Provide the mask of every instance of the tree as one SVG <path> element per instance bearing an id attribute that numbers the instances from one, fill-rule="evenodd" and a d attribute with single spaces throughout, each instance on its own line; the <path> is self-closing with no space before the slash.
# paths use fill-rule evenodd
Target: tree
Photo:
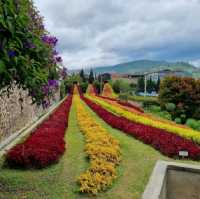
<path id="1" fill-rule="evenodd" d="M 137 86 L 137 92 L 144 92 L 145 83 L 144 80 L 144 76 L 142 76 L 138 79 Z"/>
<path id="2" fill-rule="evenodd" d="M 160 84 L 161 83 L 160 76 L 158 76 L 158 78 L 156 88 L 156 92 L 159 92 Z"/>
<path id="3" fill-rule="evenodd" d="M 120 93 L 120 80 L 116 80 L 113 84 L 112 86 L 115 93 Z"/>
<path id="4" fill-rule="evenodd" d="M 200 80 L 195 80 L 194 78 L 184 77 L 177 77 L 173 76 L 171 77 L 167 77 L 161 82 L 159 94 L 159 101 L 162 107 L 165 108 L 166 103 L 172 103 L 176 105 L 176 108 L 173 114 L 176 117 L 181 117 L 181 115 L 186 115 L 187 119 L 189 117 L 197 118 L 195 119 L 200 119 Z"/>
<path id="5" fill-rule="evenodd" d="M 156 91 L 156 88 L 157 84 L 153 81 L 151 77 L 149 77 L 151 78 L 147 80 L 147 92 L 151 93 L 152 91 Z"/>
<path id="6" fill-rule="evenodd" d="M 131 91 L 131 89 L 130 85 L 127 81 L 121 80 L 116 80 L 112 85 L 112 87 L 115 93 L 129 93 L 127 92 Z"/>
<path id="7" fill-rule="evenodd" d="M 81 69 L 80 74 L 79 74 L 82 81 L 85 82 L 86 80 L 85 76 L 84 71 L 85 70 Z"/>
<path id="8" fill-rule="evenodd" d="M 93 83 L 94 79 L 94 76 L 92 68 L 90 71 L 89 78 L 89 83 Z"/>

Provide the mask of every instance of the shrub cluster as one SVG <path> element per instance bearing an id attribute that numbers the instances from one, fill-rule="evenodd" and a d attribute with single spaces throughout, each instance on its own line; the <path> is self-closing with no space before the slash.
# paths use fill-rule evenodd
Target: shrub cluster
<path id="1" fill-rule="evenodd" d="M 42 168 L 54 163 L 57 162 L 65 150 L 65 143 L 64 138 L 65 130 L 69 124 L 67 122 L 72 100 L 72 96 L 69 96 L 52 115 L 38 127 L 24 143 L 21 143 L 12 148 L 6 155 L 6 161 L 10 166 L 28 168 Z"/>
<path id="2" fill-rule="evenodd" d="M 194 129 L 200 131 L 200 120 L 197 120 L 190 118 L 188 120 L 187 118 L 186 125 L 189 126 L 189 127 Z"/>
<path id="3" fill-rule="evenodd" d="M 200 94 L 199 96 L 200 90 L 200 80 L 192 79 L 194 78 L 182 77 L 178 77 L 173 76 L 169 77 L 166 77 L 161 83 L 159 95 L 159 101 L 163 109 L 164 108 L 170 109 L 173 119 L 177 118 L 181 119 L 182 122 L 185 122 L 186 118 L 191 118 L 200 119 Z"/>
<path id="4" fill-rule="evenodd" d="M 119 116 L 106 110 L 106 109 L 92 101 L 92 100 L 83 96 L 81 96 L 83 100 L 87 103 L 87 105 L 91 108 L 106 122 L 114 128 L 116 128 L 124 132 L 133 136 L 144 143 L 150 145 L 161 152 L 162 153 L 167 156 L 175 158 L 179 156 L 179 151 L 183 150 L 187 150 L 189 154 L 188 158 L 196 160 L 200 160 L 200 147 L 192 142 L 192 141 L 171 133 L 167 132 L 167 131 L 150 126 L 145 125 L 141 123 L 135 122 L 126 118 L 122 116 Z"/>
<path id="5" fill-rule="evenodd" d="M 53 79 L 58 79 L 58 65 L 62 60 L 55 49 L 56 44 L 58 40 L 55 37 L 49 36 L 43 24 L 43 20 L 38 11 L 34 6 L 32 0 L 1 0 L 0 3 L 0 69 L 0 89 L 5 89 L 9 90 L 13 82 L 25 89 L 27 89 L 32 97 L 34 102 L 41 104 L 45 96 L 43 90 L 43 86 L 46 85 L 48 80 Z"/>
<path id="6" fill-rule="evenodd" d="M 88 84 L 88 86 L 86 92 L 88 95 L 96 95 L 97 93 L 95 88 L 92 84 Z"/>
<path id="7" fill-rule="evenodd" d="M 110 186 L 115 178 L 117 177 L 116 168 L 120 161 L 120 149 L 118 141 L 113 138 L 105 129 L 94 120 L 86 110 L 83 105 L 78 95 L 74 95 L 74 101 L 77 107 L 77 118 L 80 129 L 85 136 L 86 142 L 85 150 L 90 160 L 90 167 L 83 173 L 78 177 L 78 182 L 80 185 L 80 191 L 86 193 L 90 193 L 96 195 L 100 191 L 104 190 Z"/>
<path id="8" fill-rule="evenodd" d="M 103 89 L 102 96 L 108 97 L 115 98 L 116 96 L 110 84 L 109 83 L 105 83 Z"/>

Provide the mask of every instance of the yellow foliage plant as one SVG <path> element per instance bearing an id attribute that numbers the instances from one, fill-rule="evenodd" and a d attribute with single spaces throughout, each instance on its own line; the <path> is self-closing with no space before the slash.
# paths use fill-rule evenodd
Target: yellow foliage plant
<path id="1" fill-rule="evenodd" d="M 95 195 L 100 191 L 107 189 L 113 182 L 117 176 L 116 168 L 120 161 L 121 155 L 119 142 L 115 139 L 99 124 L 95 120 L 86 109 L 83 104 L 78 94 L 74 96 L 73 100 L 76 106 L 77 114 L 77 119 L 79 127 L 81 131 L 84 135 L 86 141 L 85 150 L 89 158 L 90 162 L 90 167 L 83 173 L 79 176 L 77 180 L 80 185 L 80 192 L 87 193 Z"/>

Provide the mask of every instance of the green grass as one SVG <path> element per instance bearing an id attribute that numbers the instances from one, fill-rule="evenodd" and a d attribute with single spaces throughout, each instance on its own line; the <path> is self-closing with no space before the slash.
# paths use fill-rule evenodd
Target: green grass
<path id="1" fill-rule="evenodd" d="M 0 199 L 80 199 L 86 199 L 90 197 L 87 195 L 82 195 L 78 193 L 78 186 L 76 183 L 76 177 L 80 175 L 81 172 L 85 171 L 88 166 L 88 162 L 84 150 L 84 139 L 77 125 L 75 105 L 73 105 L 70 115 L 69 126 L 66 136 L 67 148 L 66 152 L 58 164 L 54 165 L 42 170 L 31 170 L 27 171 L 10 169 L 2 167 L 3 159 L 0 160 Z M 98 122 L 112 134 L 116 139 L 120 141 L 122 156 L 122 161 L 118 169 L 118 177 L 112 187 L 105 192 L 101 193 L 95 198 L 102 199 L 139 199 L 151 174 L 153 168 L 157 160 L 160 159 L 170 160 L 159 153 L 152 148 L 117 130 L 113 129 L 99 118 L 88 108 L 87 108 L 96 120 Z M 186 162 L 193 163 L 191 160 Z"/>
<path id="2" fill-rule="evenodd" d="M 148 101 L 153 102 L 157 102 L 158 100 L 158 98 L 157 97 L 145 96 L 138 96 L 134 95 L 133 97 L 133 95 L 129 95 L 129 99 L 134 101 L 143 102 Z"/>

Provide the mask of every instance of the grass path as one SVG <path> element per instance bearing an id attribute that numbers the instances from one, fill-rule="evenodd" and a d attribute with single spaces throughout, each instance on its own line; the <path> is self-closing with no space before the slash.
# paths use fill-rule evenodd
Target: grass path
<path id="1" fill-rule="evenodd" d="M 0 199 L 87 199 L 90 197 L 86 195 L 80 195 L 78 192 L 78 186 L 75 180 L 78 175 L 88 167 L 88 163 L 84 151 L 84 138 L 77 125 L 75 104 L 73 104 L 70 114 L 68 130 L 66 136 L 67 148 L 66 152 L 58 164 L 54 165 L 42 170 L 18 170 L 3 168 L 3 159 L 0 160 Z M 111 188 L 105 192 L 99 194 L 97 199 L 139 199 L 145 187 L 154 166 L 158 159 L 168 159 L 152 148 L 117 130 L 112 128 L 104 122 L 93 112 L 85 105 L 87 109 L 98 122 L 111 133 L 114 137 L 120 141 L 122 154 L 122 161 L 118 169 L 119 176 Z M 187 162 L 194 163 L 191 160 Z"/>
<path id="2" fill-rule="evenodd" d="M 74 104 L 71 109 L 69 120 L 69 125 L 66 136 L 67 148 L 66 152 L 58 164 L 49 167 L 45 169 L 39 170 L 18 170 L 3 168 L 3 159 L 0 160 L 0 199 L 73 199 L 80 198 L 80 195 L 77 193 L 78 187 L 75 181 L 76 177 L 83 171 L 87 168 L 87 161 L 85 157 L 84 148 L 84 142 L 83 137 L 77 125 L 76 116 L 76 112 Z"/>

